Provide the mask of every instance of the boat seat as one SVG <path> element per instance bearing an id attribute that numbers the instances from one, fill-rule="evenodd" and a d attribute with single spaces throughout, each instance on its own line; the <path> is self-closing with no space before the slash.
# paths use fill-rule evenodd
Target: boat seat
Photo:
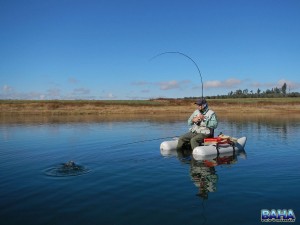
<path id="1" fill-rule="evenodd" d="M 214 129 L 210 128 L 210 136 L 207 137 L 209 138 L 214 138 Z M 200 143 L 201 146 L 204 146 L 204 139 L 203 142 Z"/>
<path id="2" fill-rule="evenodd" d="M 214 129 L 210 128 L 210 132 L 211 130 L 210 135 L 208 138 L 213 138 L 214 136 Z"/>

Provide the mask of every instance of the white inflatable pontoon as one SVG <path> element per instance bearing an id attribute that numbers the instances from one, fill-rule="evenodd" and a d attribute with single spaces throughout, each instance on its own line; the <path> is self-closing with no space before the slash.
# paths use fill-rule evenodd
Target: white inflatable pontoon
<path id="1" fill-rule="evenodd" d="M 223 144 L 216 144 L 202 145 L 195 148 L 194 148 L 192 153 L 195 159 L 196 158 L 201 158 L 201 156 L 217 155 L 226 153 L 230 153 L 239 151 L 244 150 L 247 138 L 246 137 L 242 137 L 240 138 L 239 138 L 232 144 L 227 143 Z M 171 153 L 175 151 L 176 151 L 178 140 L 178 138 L 175 138 L 172 140 L 162 142 L 160 146 L 160 150 L 162 155 L 175 155 Z"/>

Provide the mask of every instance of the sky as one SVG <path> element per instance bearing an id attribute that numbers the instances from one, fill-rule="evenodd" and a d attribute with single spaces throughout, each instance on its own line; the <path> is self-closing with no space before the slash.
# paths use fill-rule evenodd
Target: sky
<path id="1" fill-rule="evenodd" d="M 247 89 L 256 93 L 258 89 L 263 91 L 287 84 L 287 92 L 300 92 L 300 0 L 294 0 L 133 0 L 0 0 L 0 99 L 67 99 L 124 100 L 147 99 L 163 97 L 174 98 L 219 95 L 227 94 L 231 91 Z M 157 57 L 153 57 L 164 52 L 180 52 L 191 58 L 200 69 L 201 75 L 190 59 L 180 54 L 163 54 Z"/>

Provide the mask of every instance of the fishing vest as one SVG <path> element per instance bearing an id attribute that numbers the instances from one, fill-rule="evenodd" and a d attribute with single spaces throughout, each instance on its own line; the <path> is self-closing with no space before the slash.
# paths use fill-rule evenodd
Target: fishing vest
<path id="1" fill-rule="evenodd" d="M 210 119 L 214 113 L 215 112 L 209 109 L 208 111 L 207 111 L 203 114 L 205 118 L 205 119 L 200 122 L 200 124 L 196 124 L 194 123 L 190 129 L 190 131 L 194 133 L 198 133 L 207 134 L 207 135 L 211 133 L 211 129 L 206 126 L 207 121 L 210 120 Z"/>

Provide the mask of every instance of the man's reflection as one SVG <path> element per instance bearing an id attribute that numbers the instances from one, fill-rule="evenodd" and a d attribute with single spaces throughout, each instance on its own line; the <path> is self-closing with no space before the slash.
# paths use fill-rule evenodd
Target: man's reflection
<path id="1" fill-rule="evenodd" d="M 197 188 L 199 190 L 197 195 L 203 199 L 208 199 L 208 193 L 211 192 L 215 192 L 217 189 L 218 176 L 215 169 L 214 165 L 211 165 L 210 161 L 204 162 L 207 160 L 203 161 L 196 161 L 192 159 L 191 164 L 190 173 L 192 180 Z"/>
<path id="2" fill-rule="evenodd" d="M 192 156 L 190 151 L 184 149 L 177 151 L 178 159 L 183 162 L 189 163 L 191 167 L 190 170 L 190 174 L 191 178 L 195 185 L 198 189 L 198 196 L 204 200 L 208 198 L 208 192 L 215 192 L 217 189 L 218 175 L 215 167 L 219 165 L 229 165 L 233 164 L 237 162 L 237 155 L 233 153 L 229 155 L 220 155 L 213 158 L 209 158 L 201 160 L 195 160 Z M 239 153 L 245 155 L 245 152 Z"/>

